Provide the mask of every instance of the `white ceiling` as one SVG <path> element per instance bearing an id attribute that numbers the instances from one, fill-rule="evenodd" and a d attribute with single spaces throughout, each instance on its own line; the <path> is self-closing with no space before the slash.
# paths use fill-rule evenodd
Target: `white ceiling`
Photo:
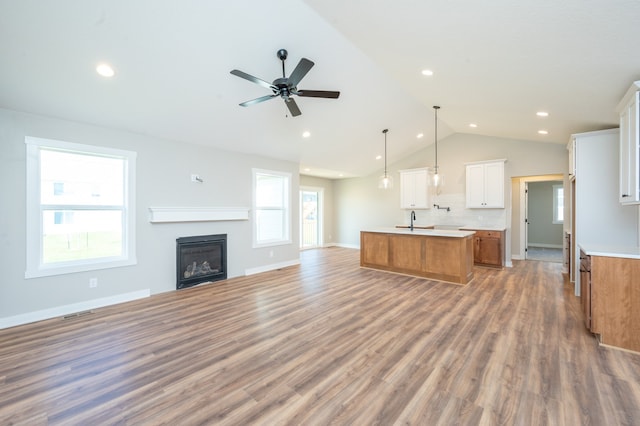
<path id="1" fill-rule="evenodd" d="M 640 0 L 492 0 L 486 3 L 473 0 L 240 0 L 228 1 L 196 0 L 0 0 L 0 107 L 123 129 L 153 136 L 296 161 L 311 174 L 333 178 L 365 175 L 382 170 L 382 162 L 373 158 L 384 151 L 382 129 L 387 128 L 389 164 L 433 143 L 433 105 L 440 105 L 439 140 L 456 131 L 516 139 L 566 144 L 569 134 L 618 126 L 615 107 L 633 80 L 640 80 L 640 55 L 636 54 L 640 35 Z M 291 118 L 280 98 L 243 109 L 238 103 L 269 94 L 268 90 L 228 73 L 236 68 L 270 82 L 282 74 L 276 51 L 282 47 L 288 49 L 287 75 L 303 56 L 317 63 L 298 86 L 303 89 L 342 91 L 339 100 L 296 98 L 303 115 Z M 117 75 L 108 81 L 94 73 L 95 66 L 102 61 L 112 63 Z M 535 117 L 538 110 L 549 111 L 549 118 Z M 425 68 L 435 71 L 431 78 L 420 75 Z M 301 135 L 306 129 L 313 135 L 306 140 Z M 539 129 L 549 130 L 548 136 L 536 134 Z"/>

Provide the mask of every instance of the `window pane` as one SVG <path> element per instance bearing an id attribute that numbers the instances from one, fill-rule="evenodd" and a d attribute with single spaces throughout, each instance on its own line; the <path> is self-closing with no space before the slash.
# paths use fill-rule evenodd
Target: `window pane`
<path id="1" fill-rule="evenodd" d="M 280 176 L 261 174 L 256 174 L 256 205 L 262 207 L 283 208 L 284 204 L 285 184 L 285 177 Z"/>
<path id="2" fill-rule="evenodd" d="M 256 210 L 257 219 L 256 224 L 257 241 L 260 242 L 274 240 L 281 240 L 286 238 L 284 234 L 284 212 L 280 210 Z"/>
<path id="3" fill-rule="evenodd" d="M 43 238 L 42 243 L 44 264 L 91 259 L 123 256 L 122 211 L 103 211 L 99 210 L 81 211 L 77 210 L 73 211 L 45 210 L 42 216 Z"/>
<path id="4" fill-rule="evenodd" d="M 52 205 L 124 205 L 124 159 L 96 156 L 52 150 L 42 149 L 40 170 L 41 176 L 41 203 Z"/>

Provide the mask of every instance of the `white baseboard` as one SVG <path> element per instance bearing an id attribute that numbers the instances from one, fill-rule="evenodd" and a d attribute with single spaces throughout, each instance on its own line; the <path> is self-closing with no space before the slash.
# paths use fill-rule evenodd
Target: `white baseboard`
<path id="1" fill-rule="evenodd" d="M 356 249 L 360 249 L 360 247 L 359 245 L 347 244 L 337 243 L 333 243 L 332 246 L 344 248 Z"/>
<path id="2" fill-rule="evenodd" d="M 58 317 L 75 313 L 117 304 L 144 298 L 150 296 L 150 289 L 147 289 L 138 291 L 97 299 L 36 311 L 10 317 L 0 318 L 0 329 L 2 329 L 25 324 Z"/>
<path id="3" fill-rule="evenodd" d="M 252 275 L 257 274 L 262 272 L 266 272 L 290 266 L 299 265 L 301 261 L 298 259 L 274 264 L 266 265 L 261 267 L 251 268 L 245 270 L 245 275 Z"/>
<path id="4" fill-rule="evenodd" d="M 549 248 L 563 249 L 561 248 L 563 248 L 562 244 L 558 245 L 553 244 L 535 243 L 529 243 L 529 247 Z"/>

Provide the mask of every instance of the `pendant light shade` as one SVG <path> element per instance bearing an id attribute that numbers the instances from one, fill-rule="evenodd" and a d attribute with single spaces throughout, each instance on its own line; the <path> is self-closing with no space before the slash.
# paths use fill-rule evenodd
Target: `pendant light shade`
<path id="1" fill-rule="evenodd" d="M 435 166 L 432 172 L 431 176 L 430 183 L 435 189 L 436 194 L 439 194 L 444 183 L 444 177 L 440 174 L 438 164 L 438 135 L 437 137 L 438 111 L 441 106 L 433 106 L 435 113 L 435 123 L 434 127 L 435 135 L 434 139 L 435 149 Z"/>
<path id="2" fill-rule="evenodd" d="M 383 189 L 388 189 L 393 187 L 393 179 L 387 172 L 387 135 L 388 129 L 384 129 L 382 132 L 384 135 L 384 174 L 379 178 L 378 183 L 378 188 Z"/>

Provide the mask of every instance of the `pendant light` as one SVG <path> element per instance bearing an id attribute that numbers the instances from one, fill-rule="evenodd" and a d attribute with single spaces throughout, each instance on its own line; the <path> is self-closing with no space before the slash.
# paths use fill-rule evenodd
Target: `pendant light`
<path id="1" fill-rule="evenodd" d="M 379 179 L 378 184 L 378 188 L 383 189 L 388 189 L 393 187 L 393 181 L 392 177 L 388 175 L 387 170 L 387 135 L 388 129 L 384 129 L 382 132 L 384 135 L 384 173 Z"/>
<path id="2" fill-rule="evenodd" d="M 437 125 L 438 121 L 437 117 L 440 106 L 433 106 L 435 113 L 435 127 L 434 125 L 435 133 L 435 166 L 433 170 L 433 173 L 431 177 L 431 184 L 435 189 L 437 194 L 439 194 L 442 186 L 444 185 L 444 177 L 439 173 L 438 160 L 438 148 Z"/>

